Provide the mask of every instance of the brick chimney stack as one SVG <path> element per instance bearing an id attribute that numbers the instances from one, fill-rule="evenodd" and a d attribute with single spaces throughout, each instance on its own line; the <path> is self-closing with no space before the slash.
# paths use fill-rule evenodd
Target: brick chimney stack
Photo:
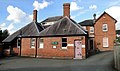
<path id="1" fill-rule="evenodd" d="M 37 10 L 33 10 L 33 21 L 36 22 L 37 22 Z"/>
<path id="2" fill-rule="evenodd" d="M 70 3 L 64 3 L 63 6 L 63 16 L 66 16 L 70 18 Z"/>

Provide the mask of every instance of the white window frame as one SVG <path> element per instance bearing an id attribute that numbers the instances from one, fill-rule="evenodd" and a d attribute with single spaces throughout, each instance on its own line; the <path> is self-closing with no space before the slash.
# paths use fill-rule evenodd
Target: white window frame
<path id="1" fill-rule="evenodd" d="M 19 37 L 17 40 L 17 48 L 20 48 L 19 43 L 18 43 L 20 39 Z M 20 43 L 21 45 L 21 42 Z"/>
<path id="2" fill-rule="evenodd" d="M 67 49 L 67 44 L 66 47 L 63 47 L 63 44 L 62 47 L 62 49 Z M 62 41 L 62 44 L 65 43 L 67 43 L 67 41 L 65 42 Z M 68 38 L 64 37 L 61 39 L 66 38 L 66 39 Z"/>
<path id="3" fill-rule="evenodd" d="M 108 37 L 104 37 L 103 40 L 103 47 L 109 47 L 109 44 Z"/>
<path id="4" fill-rule="evenodd" d="M 103 24 L 102 29 L 104 32 L 108 31 L 108 24 Z M 106 30 L 105 31 L 105 29 L 106 29 Z"/>
<path id="5" fill-rule="evenodd" d="M 86 30 L 86 26 L 81 27 Z"/>
<path id="6" fill-rule="evenodd" d="M 35 48 L 35 38 L 31 38 L 31 48 Z M 34 41 L 33 42 L 33 40 L 34 40 Z"/>
<path id="7" fill-rule="evenodd" d="M 90 27 L 90 33 L 94 33 L 94 27 Z"/>
<path id="8" fill-rule="evenodd" d="M 44 48 L 44 39 L 43 38 L 39 38 L 39 48 L 42 48 L 40 49 Z M 42 43 L 41 41 L 42 39 Z"/>
<path id="9" fill-rule="evenodd" d="M 47 22 L 43 25 L 52 25 L 56 22 Z"/>

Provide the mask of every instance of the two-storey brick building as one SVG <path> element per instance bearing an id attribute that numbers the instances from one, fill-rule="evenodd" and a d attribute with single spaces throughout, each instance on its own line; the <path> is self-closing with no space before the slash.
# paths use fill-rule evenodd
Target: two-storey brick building
<path id="1" fill-rule="evenodd" d="M 115 24 L 117 21 L 107 13 L 105 12 L 96 19 L 96 15 L 95 14 L 93 15 L 94 19 L 88 20 L 83 21 L 79 23 L 82 27 L 83 25 L 83 28 L 87 30 L 89 35 L 88 43 L 89 45 L 89 50 L 94 50 L 99 49 L 100 51 L 104 51 L 113 50 L 114 42 L 116 38 L 116 33 Z"/>

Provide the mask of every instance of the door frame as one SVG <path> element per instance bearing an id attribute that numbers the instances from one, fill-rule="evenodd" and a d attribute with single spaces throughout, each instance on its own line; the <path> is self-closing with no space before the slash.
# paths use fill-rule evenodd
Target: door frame
<path id="1" fill-rule="evenodd" d="M 76 59 L 75 56 L 76 46 L 75 45 L 75 41 L 80 41 L 82 44 L 82 40 L 80 39 L 75 39 L 74 42 L 74 59 Z M 82 46 L 81 44 L 81 48 L 82 50 Z"/>

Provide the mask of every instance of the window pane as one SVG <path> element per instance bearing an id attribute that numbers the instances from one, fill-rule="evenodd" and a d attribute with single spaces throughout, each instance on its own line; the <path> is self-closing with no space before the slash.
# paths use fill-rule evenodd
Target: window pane
<path id="1" fill-rule="evenodd" d="M 43 39 L 41 37 L 39 40 L 39 48 L 44 48 Z"/>
<path id="2" fill-rule="evenodd" d="M 62 47 L 66 47 L 67 45 L 67 43 L 62 43 Z"/>
<path id="3" fill-rule="evenodd" d="M 103 24 L 103 28 L 102 26 L 103 30 L 103 31 L 107 31 L 108 29 L 108 28 L 107 24 Z"/>
<path id="4" fill-rule="evenodd" d="M 21 42 L 19 37 L 17 40 L 17 47 L 20 48 Z"/>
<path id="5" fill-rule="evenodd" d="M 67 38 L 62 38 L 62 42 L 67 42 Z"/>
<path id="6" fill-rule="evenodd" d="M 31 48 L 35 48 L 35 38 L 31 38 Z"/>
<path id="7" fill-rule="evenodd" d="M 43 39 L 40 38 L 40 42 L 43 43 Z"/>
<path id="8" fill-rule="evenodd" d="M 83 27 L 86 31 L 86 26 L 84 26 Z"/>
<path id="9" fill-rule="evenodd" d="M 63 48 L 67 49 L 67 38 L 62 38 L 62 49 L 65 49 Z"/>
<path id="10" fill-rule="evenodd" d="M 108 39 L 109 38 L 105 37 L 103 39 L 103 47 L 108 47 L 109 43 L 108 45 Z"/>
<path id="11" fill-rule="evenodd" d="M 20 46 L 20 41 L 18 41 L 18 46 Z"/>
<path id="12" fill-rule="evenodd" d="M 90 33 L 94 33 L 94 27 L 90 27 Z"/>

